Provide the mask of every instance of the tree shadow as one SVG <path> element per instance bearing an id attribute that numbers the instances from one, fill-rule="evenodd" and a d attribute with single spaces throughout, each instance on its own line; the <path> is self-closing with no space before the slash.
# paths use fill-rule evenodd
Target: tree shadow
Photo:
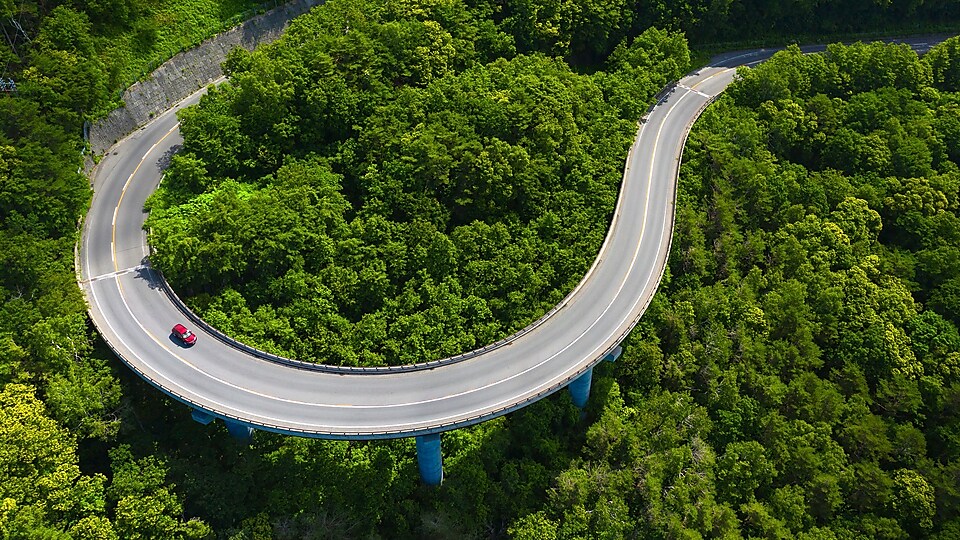
<path id="1" fill-rule="evenodd" d="M 172 146 L 158 159 L 157 164 L 158 171 L 163 172 L 171 165 L 172 157 L 182 149 L 183 144 L 178 144 Z"/>
<path id="2" fill-rule="evenodd" d="M 164 288 L 163 279 L 159 272 L 150 267 L 148 259 L 144 258 L 141 265 L 135 271 L 135 279 L 146 281 L 151 290 L 163 290 Z"/>

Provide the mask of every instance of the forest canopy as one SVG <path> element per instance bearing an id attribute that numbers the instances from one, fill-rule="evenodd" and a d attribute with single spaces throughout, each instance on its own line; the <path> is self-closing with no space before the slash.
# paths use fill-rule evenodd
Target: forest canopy
<path id="1" fill-rule="evenodd" d="M 236 0 L 0 0 L 0 61 L 20 91 L 0 98 L 0 535 L 6 538 L 699 538 L 955 538 L 960 532 L 958 278 L 959 41 L 951 39 L 920 59 L 902 46 L 833 46 L 825 55 L 803 56 L 793 49 L 742 77 L 694 128 L 682 171 L 675 242 L 666 281 L 616 364 L 599 367 L 585 416 L 562 393 L 480 426 L 443 434 L 446 481 L 439 490 L 417 486 L 413 441 L 326 442 L 259 433 L 250 446 L 231 441 L 221 425 L 196 425 L 187 411 L 123 369 L 90 326 L 72 265 L 77 223 L 91 196 L 81 173 L 82 124 L 114 106 L 119 90 L 158 61 L 231 23 L 254 3 Z M 386 317 L 419 331 L 410 359 L 461 349 L 525 323 L 570 288 L 602 238 L 633 124 L 665 82 L 688 68 L 687 36 L 695 47 L 717 42 L 784 41 L 800 31 L 812 33 L 915 32 L 957 25 L 960 5 L 953 1 L 653 2 L 414 1 L 331 3 L 295 26 L 285 44 L 256 54 L 234 53 L 226 67 L 234 80 L 183 119 L 193 138 L 165 183 L 180 187 L 155 199 L 157 218 L 190 226 L 170 233 L 171 246 L 236 262 L 223 270 L 195 261 L 182 283 L 198 305 L 236 335 L 294 355 L 304 351 L 345 362 L 408 361 Z M 299 343 L 291 328 L 310 328 L 307 321 L 275 321 L 296 302 L 326 324 L 323 339 Z M 529 286 L 530 296 L 504 295 L 499 280 Z M 230 228 L 224 242 L 176 242 Z M 464 253 L 478 255 L 471 268 L 449 264 Z M 222 209 L 235 223 L 215 223 L 209 209 Z"/>
<path id="2" fill-rule="evenodd" d="M 959 228 L 956 110 L 960 87 L 942 74 L 955 62 L 958 38 L 952 38 L 921 59 L 905 45 L 831 45 L 824 54 L 804 55 L 794 46 L 753 69 L 741 68 L 738 79 L 695 124 L 686 149 L 680 178 L 675 235 L 667 277 L 632 338 L 616 376 L 618 388 L 587 435 L 582 461 L 566 472 L 587 514 L 604 503 L 628 512 L 627 528 L 644 537 L 697 535 L 781 538 L 892 538 L 950 536 L 958 531 L 958 416 L 960 341 L 952 292 Z M 540 517 L 563 527 L 577 515 L 559 489 Z M 687 414 L 683 427 L 652 438 L 644 427 L 667 414 Z M 578 529 L 599 533 L 613 525 L 590 518 Z"/>
<path id="3" fill-rule="evenodd" d="M 446 492 L 426 505 L 448 520 L 466 503 L 458 490 L 469 477 L 485 515 L 512 516 L 505 532 L 516 538 L 732 536 L 906 538 L 946 535 L 960 527 L 956 426 L 960 381 L 954 251 L 958 250 L 957 84 L 952 74 L 958 56 L 956 37 L 921 58 L 905 45 L 831 45 L 823 55 L 804 55 L 794 46 L 754 69 L 741 69 L 738 80 L 704 115 L 692 132 L 681 173 L 676 231 L 668 273 L 647 314 L 629 339 L 613 378 L 599 381 L 587 435 L 554 443 L 549 478 L 502 487 L 515 469 L 501 469 L 511 460 L 454 465 Z M 188 135 L 181 158 L 206 192 L 197 198 L 176 203 L 188 184 L 170 183 L 153 204 L 158 219 L 175 219 L 170 235 L 188 246 L 217 245 L 186 236 L 207 226 L 212 238 L 234 241 L 217 217 L 251 200 L 245 214 L 225 221 L 245 225 L 267 209 L 263 196 L 289 184 L 290 172 L 315 167 L 312 185 L 329 189 L 285 201 L 289 214 L 276 231 L 296 231 L 296 214 L 308 214 L 327 231 L 361 229 L 355 223 L 377 211 L 378 223 L 416 222 L 435 236 L 418 236 L 405 249 L 395 245 L 381 267 L 391 277 L 412 246 L 423 246 L 422 283 L 452 274 L 459 284 L 467 275 L 435 255 L 463 251 L 462 230 L 480 217 L 504 215 L 507 225 L 531 224 L 540 235 L 547 231 L 536 214 L 564 217 L 560 208 L 527 208 L 537 191 L 521 176 L 509 188 L 465 190 L 488 185 L 463 163 L 475 133 L 493 134 L 479 148 L 519 142 L 490 127 L 499 116 L 487 111 L 481 124 L 461 111 L 486 111 L 481 98 L 500 91 L 502 107 L 512 107 L 536 78 L 568 76 L 567 88 L 580 89 L 615 111 L 609 71 L 591 75 L 587 86 L 544 56 L 517 54 L 419 85 L 412 83 L 369 118 L 352 123 L 353 137 L 293 148 L 332 149 L 305 163 L 303 153 L 276 161 L 276 173 L 242 152 L 219 183 L 202 158 L 205 140 L 229 139 L 245 150 L 257 147 L 242 115 L 226 114 L 269 99 L 241 99 L 243 83 L 220 90 L 197 110 L 184 114 L 185 134 L 202 124 L 195 144 Z M 507 438 L 501 444 L 517 452 L 520 436 L 510 424 L 528 426 L 532 414 L 562 431 L 569 428 L 569 406 L 552 403 L 486 428 Z M 241 288 L 218 294 L 203 290 L 193 302 L 227 324 L 255 317 L 252 311 L 231 314 L 220 306 L 248 307 Z M 576 184 L 565 209 L 588 210 L 590 184 Z M 453 95 L 469 104 L 444 115 L 440 126 L 430 120 Z M 266 260 L 307 268 L 312 258 L 275 254 Z M 512 69 L 511 93 L 491 84 L 499 72 Z M 282 319 L 283 308 L 259 306 L 263 321 Z M 463 516 L 451 528 L 462 531 L 485 525 Z M 450 320 L 453 310 L 435 310 L 419 321 Z M 241 55 L 233 65 L 258 67 L 264 59 Z M 550 148 L 563 148 L 562 171 L 572 144 L 556 137 Z M 239 116 L 229 136 L 211 129 Z M 317 207 L 348 216 L 341 223 L 317 212 Z M 508 246 L 527 244 L 508 226 Z M 259 283 L 247 289 L 262 294 L 278 287 Z M 452 82 L 468 76 L 471 92 Z M 528 119 L 523 109 L 511 109 L 511 118 Z M 294 201 L 319 201 L 303 211 Z M 454 171 L 474 179 L 463 186 Z M 507 270 L 498 265 L 485 268 L 496 275 Z M 551 189 L 563 193 L 563 175 Z M 451 239 L 435 248 L 439 234 Z M 565 110 L 551 101 L 550 112 Z"/>
<path id="4" fill-rule="evenodd" d="M 610 70 L 591 75 L 576 74 L 564 61 L 537 53 L 516 54 L 514 40 L 460 4 L 405 6 L 393 3 L 333 1 L 296 22 L 281 40 L 256 52 L 235 51 L 225 65 L 231 81 L 206 95 L 198 107 L 180 113 L 184 143 L 149 205 L 152 261 L 203 318 L 226 333 L 272 352 L 328 364 L 369 366 L 430 361 L 474 349 L 513 333 L 547 312 L 578 282 L 599 249 L 615 203 L 624 159 L 640 116 L 660 87 L 685 72 L 690 57 L 683 37 L 652 29 L 614 51 Z"/>

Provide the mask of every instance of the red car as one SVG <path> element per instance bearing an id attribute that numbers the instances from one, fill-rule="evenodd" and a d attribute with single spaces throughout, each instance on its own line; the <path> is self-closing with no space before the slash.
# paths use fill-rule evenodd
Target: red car
<path id="1" fill-rule="evenodd" d="M 176 324 L 172 330 L 173 335 L 177 337 L 184 345 L 188 346 L 192 346 L 197 341 L 197 336 L 188 329 L 182 324 Z"/>

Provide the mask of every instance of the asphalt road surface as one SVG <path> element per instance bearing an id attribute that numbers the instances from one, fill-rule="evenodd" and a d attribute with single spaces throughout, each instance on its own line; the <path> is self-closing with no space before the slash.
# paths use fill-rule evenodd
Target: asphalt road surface
<path id="1" fill-rule="evenodd" d="M 173 324 L 188 321 L 164 290 L 157 272 L 148 267 L 143 205 L 162 177 L 162 165 L 181 141 L 174 110 L 198 101 L 199 92 L 113 147 L 94 170 L 94 200 L 85 221 L 79 252 L 80 278 L 94 323 L 121 360 L 150 383 L 176 399 L 221 418 L 238 420 L 260 429 L 321 438 L 365 439 L 402 437 L 439 432 L 476 423 L 510 412 L 560 389 L 599 362 L 622 341 L 645 310 L 658 285 L 667 260 L 672 234 L 677 177 L 682 150 L 690 127 L 703 108 L 734 79 L 736 65 L 755 63 L 772 55 L 773 49 L 727 54 L 673 85 L 643 120 L 625 163 L 624 179 L 611 226 L 594 265 L 577 287 L 552 314 L 525 332 L 468 358 L 403 371 L 361 372 L 302 369 L 254 355 L 216 337 L 196 324 L 187 324 L 200 336 L 194 348 L 184 348 L 170 336 Z M 917 40 L 920 50 L 935 40 Z"/>

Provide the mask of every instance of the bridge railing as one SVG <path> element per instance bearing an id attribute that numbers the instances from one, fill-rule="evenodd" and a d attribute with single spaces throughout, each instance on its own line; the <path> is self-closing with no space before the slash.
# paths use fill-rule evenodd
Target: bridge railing
<path id="1" fill-rule="evenodd" d="M 193 323 L 228 345 L 257 357 L 300 369 L 338 373 L 392 373 L 428 369 L 475 356 L 508 343 L 546 321 L 566 305 L 588 279 L 596 265 L 601 261 L 606 242 L 591 268 L 573 291 L 545 315 L 513 335 L 490 345 L 459 355 L 436 361 L 404 366 L 360 367 L 317 364 L 290 359 L 247 345 L 221 332 L 207 323 L 190 309 L 171 288 L 159 270 L 152 269 L 158 277 L 161 288 L 176 307 Z M 592 368 L 615 349 L 627 336 L 645 312 L 656 291 L 655 287 L 645 291 L 635 318 L 625 326 L 620 334 L 608 342 L 602 353 L 574 373 L 512 405 L 493 409 L 452 422 L 442 423 L 425 429 L 390 430 L 374 433 L 356 431 L 296 430 L 297 434 L 310 435 L 320 438 L 347 439 L 406 437 L 446 431 L 478 423 L 514 411 L 560 390 Z M 108 339 L 104 340 L 118 357 L 152 385 L 188 406 L 208 412 L 219 418 L 236 421 L 271 431 L 291 434 L 291 428 L 264 422 L 250 422 L 184 396 L 167 387 L 125 359 L 124 354 Z M 717 97 L 712 97 L 704 102 L 686 126 L 684 138 L 681 142 L 681 155 L 693 123 Z M 661 281 L 667 265 L 672 244 L 672 233 L 668 239 L 667 249 L 660 256 L 657 283 Z M 678 189 L 675 185 L 670 208 L 670 230 L 674 227 L 676 198 Z M 657 95 L 658 104 L 676 87 L 674 82 Z M 611 230 L 617 219 L 620 200 L 612 219 Z M 679 178 L 681 160 L 677 160 L 676 178 Z"/>
<path id="2" fill-rule="evenodd" d="M 570 295 L 540 318 L 521 330 L 501 340 L 467 352 L 434 361 L 396 366 L 374 366 L 370 367 L 352 366 L 338 366 L 308 362 L 288 358 L 262 350 L 242 342 L 222 332 L 208 323 L 189 308 L 173 290 L 158 269 L 151 268 L 158 276 L 161 288 L 176 307 L 195 325 L 224 343 L 232 347 L 259 358 L 296 368 L 313 371 L 346 374 L 375 374 L 394 373 L 427 370 L 469 359 L 511 343 L 518 338 L 526 334 L 547 320 L 565 306 Z"/>
<path id="3" fill-rule="evenodd" d="M 140 377 L 159 390 L 191 408 L 203 411 L 223 420 L 230 420 L 259 429 L 278 433 L 327 439 L 363 440 L 410 437 L 453 430 L 486 421 L 512 412 L 562 389 L 608 355 L 616 346 L 611 347 L 594 363 L 514 405 L 494 409 L 466 417 L 453 422 L 444 422 L 428 428 L 399 429 L 374 432 L 298 429 L 262 421 L 252 421 L 248 418 L 241 418 L 178 393 L 139 368 L 135 363 L 128 361 L 124 352 L 116 347 L 106 335 L 104 340 L 116 356 L 121 360 Z"/>
<path id="4" fill-rule="evenodd" d="M 514 334 L 488 345 L 449 357 L 432 361 L 396 366 L 374 366 L 370 367 L 350 366 L 339 366 L 309 362 L 284 357 L 246 344 L 222 332 L 208 323 L 192 311 L 173 290 L 159 270 L 153 269 L 157 274 L 162 289 L 172 302 L 192 323 L 226 344 L 258 358 L 300 369 L 311 371 L 344 374 L 380 374 L 410 372 L 428 370 L 470 359 L 509 344 L 532 331 L 550 319 L 568 304 L 588 281 L 596 267 L 602 262 L 609 239 L 612 234 L 620 212 L 620 197 L 603 244 L 591 267 L 573 290 L 545 314 Z M 637 323 L 652 299 L 653 293 L 648 293 L 637 316 L 618 339 L 617 343 L 621 342 Z M 671 93 L 675 90 L 678 81 L 672 81 L 655 96 L 655 101 L 650 110 L 657 106 Z M 698 111 L 685 130 L 688 135 L 690 126 L 713 100 L 711 97 Z M 666 255 L 660 267 L 656 283 L 661 282 L 666 266 Z M 675 211 L 671 210 L 670 223 L 671 231 L 674 223 Z M 675 208 L 676 198 L 675 187 L 671 209 Z M 668 243 L 668 248 L 665 253 L 669 254 L 672 237 L 671 233 Z M 676 171 L 679 175 L 679 160 Z M 687 141 L 685 134 L 682 145 Z"/>

